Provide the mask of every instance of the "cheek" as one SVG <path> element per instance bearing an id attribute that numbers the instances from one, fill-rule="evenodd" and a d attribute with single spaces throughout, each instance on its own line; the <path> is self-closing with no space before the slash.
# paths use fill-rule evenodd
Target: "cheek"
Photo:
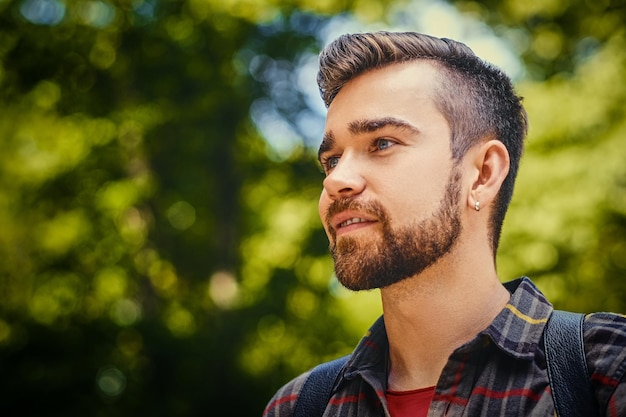
<path id="1" fill-rule="evenodd" d="M 444 197 L 447 183 L 445 175 L 439 175 L 435 176 L 431 175 L 427 172 L 413 172 L 405 173 L 401 176 L 396 176 L 394 181 L 388 181 L 380 184 L 385 193 L 379 194 L 378 200 L 388 212 L 390 216 L 390 220 L 395 223 L 419 222 L 430 216 L 436 211 Z"/>
<path id="2" fill-rule="evenodd" d="M 328 195 L 325 189 L 323 189 L 320 196 L 318 204 L 318 210 L 320 217 L 323 222 L 324 216 L 324 214 L 329 204 L 329 200 Z"/>
<path id="3" fill-rule="evenodd" d="M 325 189 L 321 193 L 318 205 L 318 210 L 320 219 L 327 235 L 330 240 L 330 235 L 328 231 L 328 228 L 325 222 L 326 212 L 331 202 Z"/>

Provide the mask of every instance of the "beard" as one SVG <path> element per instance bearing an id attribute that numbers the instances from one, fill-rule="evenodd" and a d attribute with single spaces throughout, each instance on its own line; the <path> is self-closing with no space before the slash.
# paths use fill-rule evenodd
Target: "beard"
<path id="1" fill-rule="evenodd" d="M 433 216 L 418 223 L 396 229 L 392 229 L 389 216 L 381 204 L 376 201 L 359 201 L 349 198 L 335 200 L 329 207 L 327 213 L 327 222 L 333 214 L 350 209 L 374 215 L 382 226 L 382 238 L 374 240 L 343 237 L 337 242 L 335 231 L 331 228 L 331 237 L 330 252 L 334 260 L 336 277 L 342 285 L 351 290 L 366 290 L 385 287 L 421 273 L 451 251 L 462 230 L 459 203 L 461 186 L 460 179 L 460 169 L 453 167 L 444 196 Z"/>

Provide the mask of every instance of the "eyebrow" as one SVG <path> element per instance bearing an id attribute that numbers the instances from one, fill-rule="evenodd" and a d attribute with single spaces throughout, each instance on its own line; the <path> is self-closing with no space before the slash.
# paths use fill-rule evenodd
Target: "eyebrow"
<path id="1" fill-rule="evenodd" d="M 393 127 L 408 131 L 414 134 L 419 134 L 420 132 L 418 128 L 412 124 L 404 120 L 393 117 L 383 117 L 385 118 L 369 119 L 362 119 L 350 122 L 348 125 L 348 130 L 354 135 L 366 133 L 371 133 L 387 127 Z M 335 143 L 335 136 L 331 131 L 327 131 L 324 135 L 318 151 L 318 159 L 321 163 L 321 155 L 331 149 L 332 149 Z"/>
<path id="2" fill-rule="evenodd" d="M 357 135 L 355 134 L 369 133 L 374 132 L 388 126 L 404 129 L 416 134 L 419 133 L 419 129 L 412 124 L 404 120 L 392 117 L 383 117 L 385 118 L 371 119 L 367 119 L 357 120 L 349 123 L 348 127 L 351 133 Z"/>

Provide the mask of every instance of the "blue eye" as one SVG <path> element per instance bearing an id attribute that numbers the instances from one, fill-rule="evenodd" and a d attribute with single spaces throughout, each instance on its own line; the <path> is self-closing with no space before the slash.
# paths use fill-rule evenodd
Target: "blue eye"
<path id="1" fill-rule="evenodd" d="M 388 139 L 377 139 L 376 143 L 375 144 L 376 150 L 384 150 L 394 145 L 394 142 Z"/>
<path id="2" fill-rule="evenodd" d="M 322 163 L 323 166 L 326 171 L 328 171 L 333 168 L 337 166 L 339 161 L 339 157 L 335 156 L 330 156 L 332 157 L 325 158 Z"/>

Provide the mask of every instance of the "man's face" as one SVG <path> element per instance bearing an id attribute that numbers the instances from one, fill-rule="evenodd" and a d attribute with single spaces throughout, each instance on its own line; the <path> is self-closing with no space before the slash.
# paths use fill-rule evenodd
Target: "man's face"
<path id="1" fill-rule="evenodd" d="M 319 155 L 327 175 L 319 204 L 319 212 L 329 239 L 337 277 L 344 286 L 354 290 L 384 287 L 420 273 L 446 255 L 454 245 L 461 230 L 459 199 L 461 183 L 460 167 L 454 165 L 451 155 L 449 124 L 433 102 L 433 91 L 438 82 L 436 69 L 431 64 L 417 61 L 370 71 L 352 80 L 344 86 L 329 107 L 324 138 Z"/>

